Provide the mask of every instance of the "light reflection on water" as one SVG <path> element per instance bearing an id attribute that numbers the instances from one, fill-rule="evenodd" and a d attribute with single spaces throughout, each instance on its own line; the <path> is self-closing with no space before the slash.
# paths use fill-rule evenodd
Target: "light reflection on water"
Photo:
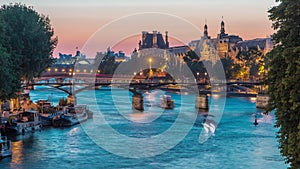
<path id="1" fill-rule="evenodd" d="M 197 122 L 187 136 L 176 146 L 170 150 L 160 155 L 149 158 L 137 159 L 124 158 L 110 153 L 99 147 L 86 135 L 82 127 L 79 125 L 68 128 L 45 128 L 40 132 L 9 138 L 15 140 L 13 143 L 13 154 L 12 158 L 7 158 L 0 161 L 0 168 L 50 168 L 48 169 L 57 168 L 223 168 L 269 168 L 276 169 L 287 168 L 277 148 L 278 145 L 275 138 L 276 129 L 273 128 L 274 122 L 274 114 L 268 115 L 259 114 L 258 119 L 259 125 L 255 127 L 253 124 L 254 118 L 253 114 L 261 111 L 255 108 L 255 103 L 247 98 L 227 98 L 226 103 L 225 111 L 214 136 L 210 138 L 207 142 L 200 144 L 198 142 L 199 135 L 202 130 L 201 123 Z M 150 123 L 139 123 L 148 118 L 152 119 L 151 114 L 144 113 L 136 114 L 128 114 L 131 120 L 133 119 L 138 122 L 132 122 L 126 119 L 112 106 L 108 91 L 96 91 L 97 101 L 101 105 L 89 105 L 89 109 L 96 110 L 100 107 L 102 113 L 105 113 L 105 118 L 114 129 L 123 134 L 134 137 L 150 137 L 166 130 L 172 125 L 177 116 L 180 104 L 180 96 L 171 93 L 177 107 L 173 110 L 164 111 L 161 117 Z M 57 103 L 60 97 L 67 97 L 64 93 L 46 90 L 36 90 L 31 92 L 32 100 L 45 99 L 53 92 L 53 102 Z M 102 126 L 93 126 L 92 122 L 100 115 L 96 111 L 94 118 L 82 124 L 96 131 Z M 122 110 L 132 112 L 131 105 L 121 105 Z M 87 96 L 80 98 L 88 102 L 89 90 L 81 94 Z M 190 107 L 194 111 L 194 98 L 191 96 L 191 100 Z M 143 145 L 145 150 L 154 145 Z M 118 91 L 122 97 L 122 90 Z M 114 140 L 106 140 L 111 143 Z"/>
<path id="2" fill-rule="evenodd" d="M 12 162 L 14 164 L 22 164 L 23 158 L 24 158 L 23 155 L 23 151 L 22 153 L 23 147 L 23 142 L 21 141 L 15 141 L 17 142 L 12 142 L 12 153 L 13 151 Z"/>

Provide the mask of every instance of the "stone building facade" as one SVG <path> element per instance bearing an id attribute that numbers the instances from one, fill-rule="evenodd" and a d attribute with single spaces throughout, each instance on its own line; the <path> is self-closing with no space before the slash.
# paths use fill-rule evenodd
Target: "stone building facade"
<path id="1" fill-rule="evenodd" d="M 219 59 L 226 58 L 231 58 L 236 62 L 236 57 L 240 51 L 246 51 L 251 48 L 255 48 L 259 51 L 263 53 L 264 55 L 271 50 L 273 46 L 271 38 L 258 38 L 244 41 L 240 36 L 236 35 L 232 35 L 225 32 L 225 23 L 222 19 L 220 26 L 220 31 L 216 38 L 212 38 L 209 36 L 207 23 L 204 26 L 204 30 L 203 34 L 199 40 L 195 40 L 191 41 L 188 45 L 171 47 L 169 46 L 168 33 L 166 30 L 165 36 L 165 40 L 161 33 L 156 31 L 150 32 L 142 31 L 142 38 L 139 42 L 139 50 L 146 49 L 154 48 L 163 49 L 172 54 L 182 59 L 189 50 L 194 50 L 199 57 L 201 61 L 210 60 L 214 65 Z"/>
<path id="2" fill-rule="evenodd" d="M 268 52 L 273 48 L 273 44 L 271 38 L 258 38 L 244 41 L 242 38 L 237 35 L 231 35 L 226 33 L 225 30 L 225 24 L 223 20 L 221 23 L 221 27 L 220 32 L 217 36 L 216 38 L 211 38 L 208 33 L 208 27 L 205 23 L 204 28 L 203 36 L 200 38 L 202 39 L 191 41 L 188 46 L 198 54 L 200 55 L 200 60 L 209 60 L 213 63 L 214 63 L 219 59 L 231 57 L 235 62 L 236 61 L 236 57 L 240 51 L 246 51 L 250 49 L 251 48 L 255 48 L 259 51 L 263 53 L 264 55 Z"/>

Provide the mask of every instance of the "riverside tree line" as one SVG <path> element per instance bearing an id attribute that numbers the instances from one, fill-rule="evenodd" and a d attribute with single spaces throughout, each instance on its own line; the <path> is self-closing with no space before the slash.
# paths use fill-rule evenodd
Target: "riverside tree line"
<path id="1" fill-rule="evenodd" d="M 0 100 L 4 100 L 17 97 L 17 93 L 21 91 L 21 82 L 28 82 L 38 75 L 53 63 L 54 59 L 51 57 L 54 49 L 57 44 L 57 37 L 54 37 L 54 31 L 51 26 L 49 18 L 36 12 L 33 8 L 22 4 L 16 3 L 17 4 L 3 5 L 0 9 L 0 77 L 1 81 L 0 86 Z"/>

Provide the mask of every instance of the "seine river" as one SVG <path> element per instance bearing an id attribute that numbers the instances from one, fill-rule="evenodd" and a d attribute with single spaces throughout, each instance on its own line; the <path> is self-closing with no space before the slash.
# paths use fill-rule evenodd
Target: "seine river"
<path id="1" fill-rule="evenodd" d="M 13 156 L 0 161 L 0 169 L 13 168 L 21 169 L 26 168 L 30 169 L 75 168 L 170 168 L 236 169 L 236 168 L 255 169 L 269 168 L 276 169 L 282 169 L 287 167 L 277 148 L 278 144 L 275 137 L 276 130 L 273 126 L 275 121 L 273 114 L 267 115 L 258 114 L 258 126 L 253 125 L 255 114 L 262 112 L 255 107 L 255 100 L 250 98 L 210 98 L 210 100 L 222 100 L 226 102 L 225 108 L 222 117 L 214 134 L 203 143 L 199 143 L 199 136 L 203 129 L 199 118 L 181 141 L 172 148 L 164 150 L 166 143 L 176 141 L 177 135 L 172 135 L 155 145 L 143 140 L 130 144 L 125 140 L 118 140 L 107 132 L 104 124 L 107 124 L 124 138 L 151 139 L 158 135 L 162 135 L 167 130 L 172 127 L 179 115 L 180 110 L 185 112 L 189 120 L 188 113 L 195 113 L 194 96 L 188 94 L 181 96 L 175 93 L 169 93 L 175 101 L 175 109 L 164 111 L 157 106 L 159 97 L 163 92 L 155 91 L 145 97 L 145 111 L 141 113 L 132 113 L 130 102 L 131 94 L 123 90 L 118 89 L 113 91 L 113 98 L 110 90 L 84 91 L 78 95 L 78 101 L 82 104 L 87 104 L 94 113 L 94 118 L 83 123 L 69 128 L 43 128 L 42 131 L 8 138 L 13 140 Z M 30 92 L 31 100 L 48 99 L 56 105 L 60 97 L 66 97 L 66 94 L 55 89 L 41 87 Z M 113 152 L 121 152 L 125 150 L 125 154 L 121 155 Z M 180 109 L 183 104 L 190 109 Z M 153 151 L 160 150 L 164 151 L 157 154 Z M 140 154 L 148 157 L 138 158 Z M 190 100 L 184 103 L 183 100 Z M 125 144 L 117 144 L 120 142 Z"/>

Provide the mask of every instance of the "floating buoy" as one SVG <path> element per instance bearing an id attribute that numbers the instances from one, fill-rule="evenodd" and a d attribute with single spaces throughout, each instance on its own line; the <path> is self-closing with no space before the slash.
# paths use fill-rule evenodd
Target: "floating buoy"
<path id="1" fill-rule="evenodd" d="M 257 119 L 257 115 L 255 115 L 255 120 L 253 124 L 256 126 L 258 125 Z"/>

